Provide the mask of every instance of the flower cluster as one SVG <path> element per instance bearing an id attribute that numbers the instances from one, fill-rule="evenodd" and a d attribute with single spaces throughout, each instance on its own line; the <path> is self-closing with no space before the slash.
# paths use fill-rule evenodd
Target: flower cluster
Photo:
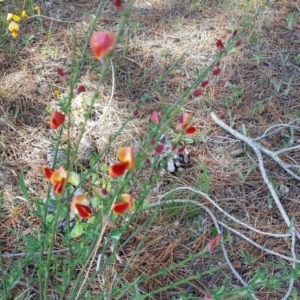
<path id="1" fill-rule="evenodd" d="M 25 10 L 23 10 L 21 14 L 21 16 L 15 15 L 17 14 L 8 13 L 7 16 L 6 20 L 9 22 L 8 30 L 10 31 L 12 36 L 15 38 L 17 37 L 19 33 L 19 29 L 20 27 L 18 23 L 23 19 L 24 20 L 28 18 L 28 16 Z"/>
<path id="2" fill-rule="evenodd" d="M 64 192 L 66 182 L 74 186 L 78 186 L 80 181 L 79 175 L 73 172 L 69 172 L 61 165 L 57 170 L 53 170 L 47 167 L 43 169 L 45 178 L 49 180 L 53 186 L 53 192 L 61 196 Z M 108 169 L 108 174 L 113 178 L 123 176 L 127 171 L 135 169 L 135 148 L 130 146 L 126 147 L 122 147 L 118 150 L 116 156 L 119 161 L 111 165 Z M 101 60 L 106 58 L 109 54 L 114 46 L 115 42 L 115 35 L 110 32 L 95 32 L 90 39 L 90 47 L 92 52 L 96 59 Z M 86 195 L 82 192 L 78 194 L 75 192 L 70 205 L 70 210 L 72 214 L 77 215 L 82 219 L 88 219 L 94 214 L 90 206 L 90 200 L 88 200 Z M 120 215 L 124 214 L 127 210 L 133 213 L 134 209 L 134 198 L 132 194 L 124 193 L 120 195 L 123 200 L 114 202 L 111 209 L 115 214 Z M 184 113 L 179 116 L 176 128 L 185 134 L 193 134 L 197 131 L 195 127 L 190 125 L 191 116 L 187 113 Z M 50 119 L 50 127 L 54 130 L 59 129 L 64 123 L 66 118 L 65 114 L 57 110 L 53 112 L 53 113 Z M 62 68 L 57 67 L 56 72 L 61 79 L 66 81 L 68 77 Z M 151 120 L 158 125 L 160 124 L 159 114 L 155 111 L 151 116 Z M 103 189 L 99 192 L 99 188 L 94 187 L 94 192 L 97 197 L 101 194 L 107 196 L 108 192 Z M 75 94 L 79 94 L 86 91 L 83 85 L 77 87 Z M 121 1 L 115 1 L 114 3 L 116 8 L 120 10 L 123 9 Z M 162 145 L 159 145 L 154 149 L 158 153 L 164 150 Z M 177 149 L 178 153 L 180 153 L 185 150 L 184 146 Z M 134 114 L 137 115 L 138 111 Z"/>
<path id="3" fill-rule="evenodd" d="M 195 97 L 199 97 L 203 92 L 203 88 L 205 87 L 210 83 L 208 82 L 210 81 L 206 80 L 202 82 L 201 81 L 199 88 L 198 88 L 195 90 L 194 90 L 193 94 Z M 214 64 L 211 74 L 215 76 L 219 75 L 221 73 L 221 69 L 220 67 L 221 63 L 222 62 L 218 61 Z M 222 53 L 225 48 L 225 46 L 222 40 L 221 39 L 217 39 L 216 42 L 216 47 L 219 53 Z M 237 31 L 235 30 L 236 31 L 232 32 L 229 38 L 229 40 L 234 40 L 236 37 Z M 241 40 L 237 40 L 234 45 L 236 47 L 240 46 L 242 42 Z"/>
<path id="4" fill-rule="evenodd" d="M 16 14 L 10 13 L 7 14 L 7 18 L 6 19 L 9 23 L 8 29 L 13 37 L 16 38 L 19 34 L 20 25 L 19 24 L 21 20 L 26 20 L 28 17 L 26 10 L 23 10 L 20 16 Z M 34 8 L 38 15 L 42 14 L 40 8 L 37 4 Z"/>

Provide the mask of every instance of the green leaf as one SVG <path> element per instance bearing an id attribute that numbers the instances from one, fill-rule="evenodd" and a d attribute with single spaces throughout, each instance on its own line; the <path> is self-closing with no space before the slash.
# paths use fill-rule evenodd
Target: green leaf
<path id="1" fill-rule="evenodd" d="M 94 196 L 91 198 L 91 204 L 93 208 L 96 208 L 100 205 L 101 201 L 98 197 Z"/>
<path id="2" fill-rule="evenodd" d="M 102 165 L 100 169 L 102 173 L 107 173 L 108 169 L 108 167 L 105 163 L 104 165 Z"/>
<path id="3" fill-rule="evenodd" d="M 150 202 L 146 200 L 145 199 L 141 207 L 141 210 L 145 210 L 148 209 L 149 205 L 150 207 Z"/>
<path id="4" fill-rule="evenodd" d="M 247 130 L 244 124 L 242 124 L 242 134 L 245 136 L 247 136 Z"/>
<path id="5" fill-rule="evenodd" d="M 82 235 L 83 233 L 83 227 L 81 223 L 76 223 L 75 227 L 73 228 L 71 232 L 71 236 L 72 238 L 76 238 Z"/>
<path id="6" fill-rule="evenodd" d="M 51 225 L 51 224 L 54 220 L 54 215 L 52 214 L 48 214 L 46 218 L 46 225 L 49 225 L 47 226 Z"/>
<path id="7" fill-rule="evenodd" d="M 102 191 L 102 189 L 101 188 L 96 186 L 92 186 L 92 190 L 95 196 L 99 198 L 101 198 L 103 196 Z"/>
<path id="8" fill-rule="evenodd" d="M 25 182 L 23 170 L 21 168 L 19 177 L 20 187 L 22 192 L 24 196 L 28 203 L 29 201 L 29 197 Z"/>
<path id="9" fill-rule="evenodd" d="M 123 233 L 123 230 L 117 229 L 112 229 L 111 233 L 111 237 L 114 243 L 118 243 Z"/>
<path id="10" fill-rule="evenodd" d="M 210 230 L 213 236 L 217 236 L 218 235 L 218 231 L 216 227 L 212 227 L 211 230 Z"/>
<path id="11" fill-rule="evenodd" d="M 193 144 L 194 142 L 194 140 L 193 139 L 188 137 L 184 137 L 183 139 L 185 143 L 189 144 Z"/>
<path id="12" fill-rule="evenodd" d="M 68 182 L 74 186 L 78 186 L 80 182 L 80 175 L 72 171 L 69 173 Z"/>
<path id="13" fill-rule="evenodd" d="M 294 227 L 295 220 L 295 216 L 292 216 L 291 221 L 289 227 L 289 233 L 291 231 L 292 227 Z"/>

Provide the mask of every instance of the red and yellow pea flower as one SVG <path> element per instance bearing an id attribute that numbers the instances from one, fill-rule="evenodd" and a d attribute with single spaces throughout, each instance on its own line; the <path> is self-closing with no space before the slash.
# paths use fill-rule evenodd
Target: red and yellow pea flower
<path id="1" fill-rule="evenodd" d="M 133 195 L 129 194 L 121 194 L 121 196 L 123 199 L 123 201 L 114 203 L 112 209 L 114 213 L 120 215 L 124 214 L 127 209 L 128 209 L 132 212 L 134 210 Z"/>
<path id="2" fill-rule="evenodd" d="M 115 35 L 111 32 L 97 32 L 93 34 L 92 35 L 90 39 L 90 47 L 95 58 L 99 60 L 101 59 L 111 51 L 115 42 Z"/>
<path id="3" fill-rule="evenodd" d="M 192 134 L 196 133 L 197 129 L 193 126 L 189 126 L 190 118 L 191 120 L 191 115 L 188 113 L 183 113 L 183 114 L 179 116 L 179 122 L 177 126 L 177 128 L 181 130 L 186 134 Z"/>
<path id="4" fill-rule="evenodd" d="M 70 172 L 68 178 L 67 177 L 68 173 L 66 169 L 62 166 L 60 166 L 57 170 L 53 170 L 47 167 L 44 167 L 43 170 L 45 178 L 49 180 L 53 186 L 53 190 L 55 194 L 61 195 L 63 192 L 64 186 L 66 181 L 71 184 L 75 186 L 79 185 L 80 178 L 78 174 L 74 172 Z"/>
<path id="5" fill-rule="evenodd" d="M 92 210 L 89 205 L 90 201 L 87 199 L 86 195 L 82 194 L 80 195 L 74 196 L 71 203 L 70 210 L 72 213 L 77 214 L 83 219 L 88 219 L 93 215 Z"/>
<path id="6" fill-rule="evenodd" d="M 123 147 L 119 149 L 117 153 L 117 158 L 121 161 L 117 163 L 116 163 L 109 167 L 109 175 L 112 177 L 117 177 L 121 176 L 129 169 L 133 169 L 135 161 L 134 160 L 134 147 Z"/>
<path id="7" fill-rule="evenodd" d="M 58 111 L 55 111 L 52 115 L 50 121 L 50 127 L 53 129 L 57 129 L 64 123 L 65 119 L 65 115 Z"/>

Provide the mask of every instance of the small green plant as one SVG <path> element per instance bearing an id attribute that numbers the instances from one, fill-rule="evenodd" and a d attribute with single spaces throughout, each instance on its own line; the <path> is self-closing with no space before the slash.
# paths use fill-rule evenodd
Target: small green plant
<path id="1" fill-rule="evenodd" d="M 255 114 L 259 114 L 260 115 L 264 112 L 265 108 L 265 105 L 261 102 L 257 102 L 255 106 L 251 108 L 251 115 L 254 116 Z"/>
<path id="2" fill-rule="evenodd" d="M 297 23 L 297 15 L 294 11 L 293 13 L 291 13 L 286 17 L 287 25 L 288 30 L 293 30 L 295 26 Z"/>
<path id="3" fill-rule="evenodd" d="M 296 64 L 300 64 L 300 53 L 298 54 L 293 56 L 294 60 L 295 60 Z"/>
<path id="4" fill-rule="evenodd" d="M 242 251 L 242 254 L 241 252 L 243 261 L 246 265 L 255 265 L 257 263 L 257 259 L 251 255 L 251 254 L 246 251 Z"/>
<path id="5" fill-rule="evenodd" d="M 289 147 L 289 146 L 293 145 L 293 144 L 295 141 L 295 135 L 294 133 L 295 131 L 293 127 L 290 127 L 289 130 L 289 134 L 284 132 L 282 133 L 282 137 L 283 139 L 282 144 L 283 148 Z"/>
<path id="6" fill-rule="evenodd" d="M 242 173 L 239 169 L 235 169 L 238 171 L 239 177 L 237 178 L 237 182 L 240 183 L 241 183 L 245 182 L 248 177 L 254 168 L 255 168 L 256 164 L 254 163 L 250 165 L 245 175 L 244 173 L 243 175 L 243 171 Z"/>
<path id="7" fill-rule="evenodd" d="M 265 57 L 259 52 L 255 52 L 257 53 L 252 54 L 252 56 L 256 61 L 258 65 L 262 59 L 263 60 Z"/>
<path id="8" fill-rule="evenodd" d="M 201 170 L 202 176 L 199 176 L 199 177 L 196 182 L 196 187 L 205 193 L 208 193 L 210 188 L 211 180 L 210 176 L 209 175 L 207 167 L 204 164 L 204 163 L 198 160 L 199 168 Z"/>
<path id="9" fill-rule="evenodd" d="M 285 56 L 283 52 L 282 54 L 282 50 L 279 54 L 281 59 L 282 65 L 285 66 L 286 66 L 287 62 L 289 61 L 290 55 L 288 52 Z"/>

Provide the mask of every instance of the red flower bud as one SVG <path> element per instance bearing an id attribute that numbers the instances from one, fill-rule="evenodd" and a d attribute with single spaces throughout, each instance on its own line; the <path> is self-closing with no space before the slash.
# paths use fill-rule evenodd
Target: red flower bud
<path id="1" fill-rule="evenodd" d="M 133 118 L 134 117 L 137 117 L 139 113 L 138 110 L 134 110 L 132 113 Z"/>
<path id="2" fill-rule="evenodd" d="M 122 11 L 123 9 L 123 5 L 122 0 L 114 0 L 113 3 L 115 7 L 118 11 Z"/>
<path id="3" fill-rule="evenodd" d="M 80 85 L 76 90 L 76 95 L 79 95 L 80 93 L 85 92 L 85 87 L 82 85 Z"/>
<path id="4" fill-rule="evenodd" d="M 242 44 L 242 40 L 238 40 L 235 45 L 237 47 L 238 47 Z"/>
<path id="5" fill-rule="evenodd" d="M 222 41 L 219 39 L 216 41 L 216 45 L 219 51 L 222 51 L 224 49 L 224 45 Z"/>
<path id="6" fill-rule="evenodd" d="M 193 95 L 197 97 L 201 95 L 202 93 L 202 89 L 196 89 L 193 93 Z"/>
<path id="7" fill-rule="evenodd" d="M 202 87 L 204 87 L 208 85 L 209 81 L 207 80 L 203 81 L 200 85 Z"/>
<path id="8" fill-rule="evenodd" d="M 160 144 L 162 145 L 159 145 L 155 148 L 155 152 L 159 154 L 163 152 L 164 148 L 164 145 Z"/>
<path id="9" fill-rule="evenodd" d="M 67 81 L 67 77 L 65 73 L 62 68 L 58 67 L 57 66 L 56 71 L 57 73 L 60 78 L 65 81 L 66 79 Z"/>
<path id="10" fill-rule="evenodd" d="M 219 67 L 214 70 L 213 69 L 213 73 L 212 71 L 213 75 L 219 75 L 221 71 L 221 69 Z"/>

